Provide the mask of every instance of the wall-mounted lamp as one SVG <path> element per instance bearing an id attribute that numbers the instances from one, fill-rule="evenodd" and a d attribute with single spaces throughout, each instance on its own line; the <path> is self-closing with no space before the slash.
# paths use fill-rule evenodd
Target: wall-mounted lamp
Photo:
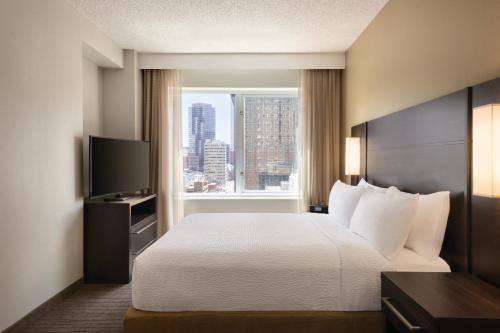
<path id="1" fill-rule="evenodd" d="M 360 175 L 360 137 L 352 137 L 346 138 L 345 149 L 345 171 L 346 175 L 352 175 L 356 176 Z"/>
<path id="2" fill-rule="evenodd" d="M 473 121 L 472 125 L 473 137 L 472 151 L 473 159 L 473 180 L 473 195 L 492 197 L 500 197 L 500 104 L 488 104 L 473 109 Z"/>

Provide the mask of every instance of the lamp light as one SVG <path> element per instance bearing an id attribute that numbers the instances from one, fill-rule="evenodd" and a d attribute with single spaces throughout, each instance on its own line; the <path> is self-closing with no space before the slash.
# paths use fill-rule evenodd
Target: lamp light
<path id="1" fill-rule="evenodd" d="M 472 181 L 473 183 L 473 195 L 492 197 L 500 197 L 500 104 L 488 104 L 473 109 L 472 135 L 473 175 Z"/>
<path id="2" fill-rule="evenodd" d="M 357 176 L 360 175 L 360 137 L 352 137 L 346 138 L 345 151 L 345 171 L 346 175 L 353 175 Z"/>

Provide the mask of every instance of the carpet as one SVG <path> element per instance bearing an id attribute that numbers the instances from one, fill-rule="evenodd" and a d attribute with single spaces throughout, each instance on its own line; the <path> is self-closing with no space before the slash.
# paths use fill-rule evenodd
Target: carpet
<path id="1" fill-rule="evenodd" d="M 54 305 L 39 317 L 20 327 L 18 331 L 30 333 L 59 332 L 123 332 L 123 319 L 126 312 L 131 303 L 131 286 L 130 285 L 84 285 L 74 293 L 59 303 Z"/>

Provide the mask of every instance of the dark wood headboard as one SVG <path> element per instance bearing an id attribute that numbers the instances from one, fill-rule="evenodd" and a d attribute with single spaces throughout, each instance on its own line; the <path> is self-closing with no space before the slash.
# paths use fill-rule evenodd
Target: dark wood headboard
<path id="1" fill-rule="evenodd" d="M 450 214 L 441 256 L 445 259 L 454 271 L 469 271 L 470 228 L 469 224 L 470 204 L 470 146 L 471 89 L 467 88 L 443 97 L 352 127 L 350 135 L 361 137 L 362 152 L 361 165 L 361 176 L 376 185 L 383 186 L 393 185 L 405 191 L 423 194 L 446 190 L 451 191 L 451 203 Z"/>
<path id="2" fill-rule="evenodd" d="M 495 285 L 500 287 L 500 198 L 492 198 L 472 195 L 471 187 L 472 183 L 472 108 L 489 104 L 500 104 L 500 78 L 492 80 L 383 117 L 351 127 L 351 136 L 361 137 L 361 176 L 376 185 L 385 186 L 393 185 L 405 191 L 424 194 L 448 189 L 451 193 L 451 209 L 441 255 L 450 265 L 453 271 L 467 271 Z"/>

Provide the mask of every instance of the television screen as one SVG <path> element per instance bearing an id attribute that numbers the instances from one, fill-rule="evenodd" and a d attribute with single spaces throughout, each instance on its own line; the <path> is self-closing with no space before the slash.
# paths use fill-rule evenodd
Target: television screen
<path id="1" fill-rule="evenodd" d="M 114 139 L 90 136 L 89 141 L 89 161 L 90 165 L 89 174 L 89 183 L 90 197 L 95 197 L 113 194 L 134 192 L 140 190 L 149 189 L 149 168 L 150 146 L 149 142 L 129 140 Z"/>

